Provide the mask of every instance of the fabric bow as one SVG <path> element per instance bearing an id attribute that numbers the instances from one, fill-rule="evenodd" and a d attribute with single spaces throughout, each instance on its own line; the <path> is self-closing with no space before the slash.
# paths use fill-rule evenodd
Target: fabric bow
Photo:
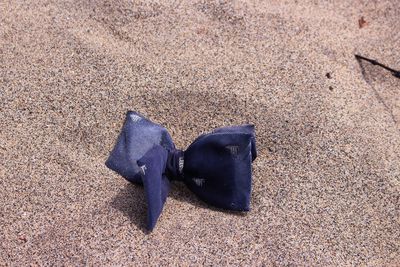
<path id="1" fill-rule="evenodd" d="M 185 151 L 176 149 L 171 137 L 165 128 L 152 122 L 136 112 L 128 111 L 122 130 L 112 151 L 106 163 L 107 167 L 118 173 L 130 182 L 144 185 L 147 204 L 147 229 L 153 229 L 162 210 L 168 193 L 170 180 L 176 180 L 183 181 L 191 191 L 195 193 L 200 199 L 209 204 L 220 208 L 237 211 L 248 211 L 250 206 L 251 184 L 251 162 L 257 157 L 255 142 L 254 125 L 246 125 L 226 127 L 219 128 L 210 133 L 200 135 Z"/>

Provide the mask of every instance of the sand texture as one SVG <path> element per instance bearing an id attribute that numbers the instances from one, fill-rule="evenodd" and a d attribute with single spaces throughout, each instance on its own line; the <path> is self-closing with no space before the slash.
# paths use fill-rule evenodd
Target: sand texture
<path id="1" fill-rule="evenodd" d="M 360 63 L 353 57 L 356 53 L 375 59 L 395 69 L 400 69 L 400 1 L 389 0 L 375 1 L 217 1 L 205 0 L 183 1 L 85 1 L 3 1 L 0 7 L 0 265 L 23 266 L 33 265 L 106 266 L 124 265 L 241 266 L 400 266 L 400 80 L 381 68 L 366 62 Z M 255 123 L 259 156 L 253 164 L 252 210 L 245 215 L 232 214 L 208 206 L 199 200 L 182 184 L 174 183 L 160 220 L 152 234 L 145 231 L 145 206 L 143 189 L 127 182 L 104 165 L 121 127 L 127 110 L 135 110 L 167 128 L 179 148 L 185 148 L 200 134 L 216 127 L 245 123 Z M 362 16 L 367 23 L 358 23 Z"/>

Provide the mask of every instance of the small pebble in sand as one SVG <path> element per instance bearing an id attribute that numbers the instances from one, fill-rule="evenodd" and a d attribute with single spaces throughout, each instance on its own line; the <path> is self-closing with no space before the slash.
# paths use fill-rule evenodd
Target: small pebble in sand
<path id="1" fill-rule="evenodd" d="M 368 25 L 367 21 L 365 20 L 363 16 L 358 20 L 359 27 L 360 29 Z"/>
<path id="2" fill-rule="evenodd" d="M 330 79 L 332 78 L 332 76 L 330 72 L 327 72 L 326 75 L 327 78 Z"/>

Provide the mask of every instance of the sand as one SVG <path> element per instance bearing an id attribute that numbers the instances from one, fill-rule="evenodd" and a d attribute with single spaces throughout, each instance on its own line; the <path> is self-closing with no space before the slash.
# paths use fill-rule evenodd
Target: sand
<path id="1" fill-rule="evenodd" d="M 400 69 L 400 1 L 375 1 L 110 1 L 94 0 L 90 1 L 1 1 L 0 6 L 0 176 L 0 265 L 24 266 L 31 265 L 129 265 L 302 266 L 343 266 L 347 265 L 400 266 L 400 193 L 400 80 L 381 68 L 365 62 L 361 66 L 354 57 L 356 53 L 375 59 L 393 68 Z M 104 163 L 115 141 L 127 110 L 135 110 L 166 127 L 180 149 L 188 146 L 199 134 L 221 126 L 244 123 L 255 123 L 259 156 L 253 164 L 254 170 L 251 211 L 245 215 L 232 214 L 207 206 L 180 183 L 174 184 L 159 222 L 152 233 L 146 232 L 143 188 L 130 184 L 105 167 Z M 361 16 L 367 22 L 359 27 Z"/>

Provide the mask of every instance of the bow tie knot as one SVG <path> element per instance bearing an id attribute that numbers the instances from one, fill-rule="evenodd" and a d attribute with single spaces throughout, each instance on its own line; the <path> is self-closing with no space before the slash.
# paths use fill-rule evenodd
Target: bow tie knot
<path id="1" fill-rule="evenodd" d="M 166 174 L 171 180 L 175 180 L 182 181 L 184 178 L 183 168 L 184 166 L 184 152 L 181 150 L 175 149 L 173 150 L 168 152 L 167 160 L 166 165 Z"/>
<path id="2" fill-rule="evenodd" d="M 129 111 L 127 114 L 124 125 L 113 150 L 106 162 L 106 166 L 115 171 L 132 183 L 143 184 L 146 196 L 147 206 L 148 230 L 153 229 L 162 210 L 167 197 L 171 180 L 181 181 L 202 200 L 209 204 L 220 208 L 237 211 L 248 211 L 250 207 L 251 183 L 251 163 L 257 156 L 255 143 L 254 126 L 250 125 L 235 126 L 218 128 L 212 132 L 200 136 L 184 151 L 176 149 L 171 137 L 165 128 L 148 120 L 138 113 Z"/>

